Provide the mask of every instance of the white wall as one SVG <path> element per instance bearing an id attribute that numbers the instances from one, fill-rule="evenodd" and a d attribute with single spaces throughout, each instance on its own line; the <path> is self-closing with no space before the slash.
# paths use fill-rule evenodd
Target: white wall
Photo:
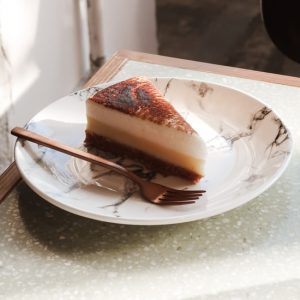
<path id="1" fill-rule="evenodd" d="M 87 14 L 87 0 L 0 0 L 0 132 L 0 173 L 12 158 L 13 139 L 9 133 L 10 129 L 16 126 L 22 126 L 43 108 L 53 101 L 73 91 L 78 85 L 81 80 L 89 71 L 89 44 Z M 157 51 L 155 11 L 155 0 L 93 0 L 99 16 L 97 24 L 100 38 L 99 43 L 99 56 L 103 56 L 107 59 L 117 50 L 123 48 L 153 53 Z"/>
<path id="2" fill-rule="evenodd" d="M 0 141 L 3 149 L 12 154 L 12 139 L 6 131 L 17 125 L 22 126 L 33 116 L 44 107 L 53 101 L 69 93 L 77 86 L 83 75 L 87 73 L 89 66 L 86 46 L 87 40 L 84 36 L 87 26 L 84 30 L 79 8 L 82 1 L 66 0 L 0 0 L 0 22 L 1 44 L 2 50 L 0 54 L 0 93 L 1 97 L 0 106 Z M 0 154 L 0 159 L 3 164 L 6 159 L 12 159 L 7 154 Z"/>
<path id="3" fill-rule="evenodd" d="M 80 29 L 79 1 L 69 0 L 32 0 L 28 1 L 22 0 L 1 1 L 1 29 L 3 45 L 9 61 L 10 67 L 9 74 L 11 81 L 12 100 L 5 105 L 10 106 L 11 110 L 11 123 L 22 125 L 37 112 L 50 102 L 70 92 L 77 85 L 81 78 L 88 70 L 88 62 L 84 57 L 82 49 L 82 38 Z"/>
<path id="4" fill-rule="evenodd" d="M 101 21 L 102 33 L 102 47 L 105 59 L 109 57 L 118 49 L 127 49 L 144 52 L 153 53 L 157 53 L 158 43 L 157 45 L 156 28 L 156 13 L 155 0 L 100 0 Z"/>

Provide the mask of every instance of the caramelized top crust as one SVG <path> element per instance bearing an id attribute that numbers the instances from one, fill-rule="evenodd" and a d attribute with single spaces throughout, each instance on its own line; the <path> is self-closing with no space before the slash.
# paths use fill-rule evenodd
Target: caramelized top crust
<path id="1" fill-rule="evenodd" d="M 193 129 L 166 99 L 161 95 L 159 93 L 149 80 L 141 77 L 135 77 L 124 81 L 117 83 L 98 92 L 89 99 L 94 102 L 130 115 L 153 122 L 159 125 L 167 126 L 190 134 L 195 132 Z"/>

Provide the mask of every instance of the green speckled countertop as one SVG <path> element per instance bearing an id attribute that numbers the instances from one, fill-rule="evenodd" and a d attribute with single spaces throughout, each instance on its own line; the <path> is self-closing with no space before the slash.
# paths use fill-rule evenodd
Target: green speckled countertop
<path id="1" fill-rule="evenodd" d="M 135 75 L 175 77 L 204 80 L 234 87 L 251 94 L 261 99 L 279 113 L 291 130 L 295 144 L 292 160 L 281 178 L 268 190 L 247 204 L 221 215 L 208 219 L 175 225 L 153 226 L 131 226 L 111 224 L 88 219 L 71 214 L 53 206 L 42 199 L 22 183 L 14 190 L 0 207 L 0 299 L 202 299 L 299 299 L 300 295 L 300 216 L 300 124 L 300 88 L 240 78 L 195 71 L 128 60 L 113 79 L 121 79 Z"/>

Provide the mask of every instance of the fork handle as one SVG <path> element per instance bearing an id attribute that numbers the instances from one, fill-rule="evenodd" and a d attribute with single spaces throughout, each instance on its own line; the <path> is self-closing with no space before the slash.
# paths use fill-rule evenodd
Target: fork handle
<path id="1" fill-rule="evenodd" d="M 53 149 L 84 160 L 93 163 L 100 165 L 115 172 L 127 177 L 135 182 L 140 186 L 142 185 L 141 179 L 134 174 L 123 167 L 117 164 L 100 157 L 84 151 L 80 150 L 50 139 L 28 130 L 20 127 L 16 127 L 11 130 L 11 134 L 34 143 Z"/>

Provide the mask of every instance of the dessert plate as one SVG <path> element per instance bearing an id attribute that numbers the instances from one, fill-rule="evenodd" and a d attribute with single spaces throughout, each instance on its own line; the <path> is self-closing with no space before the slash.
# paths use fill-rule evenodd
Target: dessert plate
<path id="1" fill-rule="evenodd" d="M 206 165 L 206 175 L 199 184 L 193 185 L 175 177 L 163 177 L 149 170 L 145 170 L 141 165 L 115 157 L 109 157 L 123 164 L 144 178 L 177 188 L 204 189 L 208 192 L 196 203 L 184 206 L 160 206 L 149 203 L 143 200 L 132 183 L 128 180 L 82 161 L 43 147 L 39 147 L 31 143 L 17 141 L 15 148 L 15 157 L 17 165 L 23 178 L 30 187 L 42 197 L 60 208 L 79 215 L 98 220 L 116 223 L 142 225 L 155 225 L 179 223 L 206 218 L 222 213 L 237 207 L 260 195 L 278 179 L 287 165 L 291 156 L 292 142 L 290 132 L 276 113 L 266 105 L 252 96 L 228 87 L 205 82 L 173 78 L 152 78 L 151 80 L 160 91 L 201 135 L 207 144 L 208 154 Z M 27 125 L 29 129 L 75 147 L 82 147 L 85 135 L 85 101 L 91 94 L 113 83 L 101 85 L 79 91 L 56 101 L 37 114 Z"/>

